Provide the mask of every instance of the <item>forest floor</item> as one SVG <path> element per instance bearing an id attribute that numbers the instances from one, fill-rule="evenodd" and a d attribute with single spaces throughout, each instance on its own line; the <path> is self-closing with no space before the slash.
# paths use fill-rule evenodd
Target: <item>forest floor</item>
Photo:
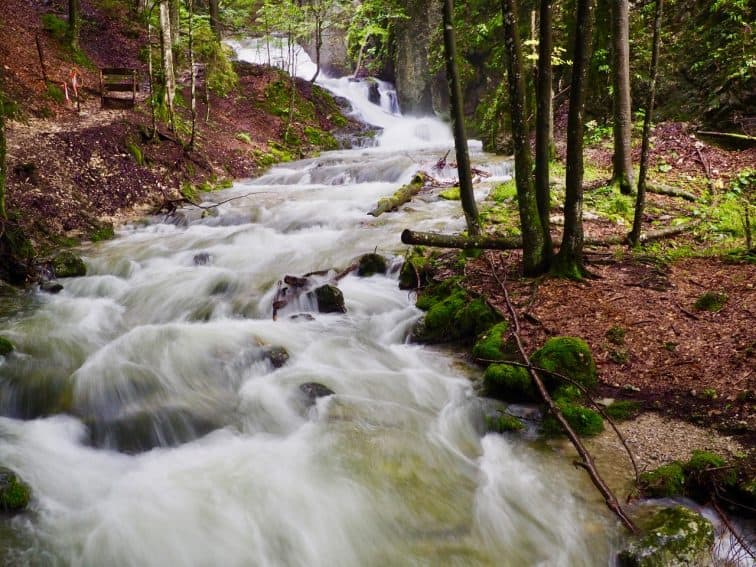
<path id="1" fill-rule="evenodd" d="M 674 239 L 649 244 L 634 252 L 620 246 L 587 251 L 590 278 L 580 282 L 551 279 L 528 280 L 518 276 L 519 252 L 490 252 L 459 266 L 457 253 L 446 253 L 445 275 L 463 269 L 470 288 L 502 309 L 504 296 L 492 270 L 505 279 L 522 318 L 523 337 L 532 352 L 549 336 L 567 334 L 583 337 L 595 352 L 603 397 L 640 399 L 646 409 L 735 435 L 745 448 L 756 444 L 756 265 L 728 256 L 741 238 L 738 200 L 728 189 L 740 170 L 756 165 L 756 149 L 727 151 L 697 139 L 688 125 L 667 122 L 655 128 L 651 161 L 653 183 L 683 189 L 699 197 L 697 203 L 651 193 L 644 221 L 648 227 L 670 226 L 694 218 L 703 221 L 697 229 Z M 113 4 L 82 0 L 85 22 L 82 31 L 83 60 L 79 64 L 43 22 L 45 13 L 65 15 L 66 2 L 54 0 L 44 5 L 23 0 L 6 0 L 0 4 L 0 35 L 14 40 L 0 42 L 0 66 L 8 95 L 21 103 L 22 116 L 8 127 L 8 205 L 41 252 L 106 233 L 109 226 L 139 214 L 168 208 L 177 199 L 196 197 L 196 189 L 222 186 L 227 180 L 253 175 L 275 160 L 300 157 L 319 148 L 305 143 L 294 149 L 284 147 L 285 117 L 269 105 L 270 86 L 282 81 L 277 70 L 239 66 L 240 85 L 227 97 L 210 96 L 209 120 L 205 122 L 206 104 L 200 104 L 197 148 L 189 150 L 164 128 L 161 141 L 149 140 L 150 114 L 143 94 L 136 110 L 105 110 L 100 107 L 97 68 L 107 66 L 132 67 L 147 75 L 138 53 L 145 40 L 144 31 L 123 13 L 112 18 Z M 586 150 L 586 236 L 624 235 L 632 214 L 632 197 L 621 196 L 607 186 L 612 152 L 609 137 L 596 135 Z M 336 128 L 338 110 L 324 103 L 307 83 L 297 81 L 299 101 L 310 101 L 316 112 L 295 124 L 295 133 L 303 139 L 306 126 L 328 133 Z M 511 201 L 491 204 L 485 215 L 495 231 L 507 231 L 517 224 Z M 83 74 L 84 87 L 80 110 L 64 98 L 62 86 L 74 66 Z M 564 171 L 558 160 L 554 168 L 554 237 L 559 234 Z M 724 305 L 715 312 L 695 308 L 696 302 L 706 291 L 723 295 Z M 48 82 L 43 80 L 36 40 L 41 46 Z M 564 146 L 560 141 L 557 149 L 563 160 Z"/>

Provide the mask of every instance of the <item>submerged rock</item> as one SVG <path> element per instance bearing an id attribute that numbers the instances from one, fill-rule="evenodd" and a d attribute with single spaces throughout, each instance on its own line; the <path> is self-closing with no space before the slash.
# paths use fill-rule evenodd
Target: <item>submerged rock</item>
<path id="1" fill-rule="evenodd" d="M 15 350 L 15 348 L 12 342 L 4 337 L 0 336 L 0 356 L 6 356 Z"/>
<path id="2" fill-rule="evenodd" d="M 269 361 L 274 368 L 280 368 L 289 360 L 290 356 L 288 352 L 284 347 L 278 346 L 267 346 L 263 348 L 263 358 Z"/>
<path id="3" fill-rule="evenodd" d="M 317 301 L 318 307 L 318 311 L 321 313 L 346 313 L 346 309 L 343 294 L 340 289 L 335 286 L 330 284 L 326 284 L 317 288 L 313 292 Z"/>
<path id="4" fill-rule="evenodd" d="M 31 488 L 13 471 L 5 467 L 0 467 L 0 511 L 8 513 L 16 513 L 22 511 L 28 506 L 31 495 Z"/>
<path id="5" fill-rule="evenodd" d="M 357 275 L 361 277 L 368 277 L 377 274 L 385 274 L 388 268 L 388 263 L 385 257 L 376 253 L 369 253 L 360 257 L 357 271 Z"/>
<path id="6" fill-rule="evenodd" d="M 210 254 L 206 252 L 201 252 L 193 256 L 193 263 L 198 266 L 207 265 L 211 263 L 212 258 Z"/>
<path id="7" fill-rule="evenodd" d="M 628 547 L 619 554 L 619 564 L 623 567 L 694 567 L 709 564 L 710 550 L 714 542 L 714 532 L 712 524 L 699 514 L 683 506 L 676 506 L 659 510 L 643 521 L 640 526 L 644 535 L 630 543 Z"/>
<path id="8" fill-rule="evenodd" d="M 55 281 L 42 281 L 39 286 L 41 291 L 47 293 L 56 294 L 63 290 L 64 286 L 59 283 Z"/>
<path id="9" fill-rule="evenodd" d="M 320 383 L 314 382 L 300 384 L 296 397 L 296 403 L 299 407 L 301 412 L 305 414 L 309 408 L 316 404 L 317 399 L 330 396 L 336 394 L 333 390 Z"/>
<path id="10" fill-rule="evenodd" d="M 78 277 L 86 275 L 86 266 L 81 257 L 69 251 L 62 251 L 52 259 L 52 266 L 55 276 L 59 278 L 72 277 Z"/>

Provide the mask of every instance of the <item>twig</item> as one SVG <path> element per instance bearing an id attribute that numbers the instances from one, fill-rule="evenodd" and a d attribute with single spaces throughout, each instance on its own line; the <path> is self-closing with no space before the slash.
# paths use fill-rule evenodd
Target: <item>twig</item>
<path id="1" fill-rule="evenodd" d="M 678 302 L 673 300 L 674 305 L 685 315 L 690 318 L 694 320 L 700 320 L 699 316 L 687 310 L 681 306 Z"/>
<path id="2" fill-rule="evenodd" d="M 486 253 L 486 256 L 494 277 L 503 291 L 505 301 L 514 327 L 513 336 L 521 356 L 527 365 L 529 373 L 549 410 L 560 424 L 577 451 L 582 461 L 581 465 L 586 469 L 592 482 L 604 498 L 606 505 L 618 518 L 625 527 L 634 534 L 638 534 L 638 529 L 629 517 L 627 516 L 611 490 L 602 479 L 596 468 L 592 457 L 552 399 L 539 375 L 533 367 L 521 341 L 519 320 L 516 312 L 510 300 L 508 290 L 498 275 L 490 253 Z"/>
<path id="3" fill-rule="evenodd" d="M 727 516 L 718 504 L 716 497 L 713 497 L 711 501 L 712 506 L 717 513 L 720 519 L 743 549 L 752 559 L 756 559 L 756 554 L 748 542 L 746 542 L 742 536 L 737 532 Z"/>

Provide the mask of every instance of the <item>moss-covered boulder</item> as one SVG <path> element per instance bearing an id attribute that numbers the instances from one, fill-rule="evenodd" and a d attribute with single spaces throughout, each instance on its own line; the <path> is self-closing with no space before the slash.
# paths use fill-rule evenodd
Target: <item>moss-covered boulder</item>
<path id="1" fill-rule="evenodd" d="M 358 262 L 357 275 L 361 277 L 368 277 L 377 274 L 385 274 L 388 268 L 388 262 L 385 257 L 376 253 L 370 253 L 362 256 Z"/>
<path id="2" fill-rule="evenodd" d="M 431 260 L 420 251 L 417 250 L 405 257 L 405 260 L 400 270 L 399 279 L 399 289 L 417 289 L 428 284 L 431 278 L 433 270 Z"/>
<path id="3" fill-rule="evenodd" d="M 7 513 L 16 513 L 22 511 L 28 506 L 31 495 L 31 488 L 24 482 L 20 478 L 14 471 L 5 467 L 0 467 L 0 511 Z"/>
<path id="4" fill-rule="evenodd" d="M 556 404 L 566 420 L 575 432 L 579 435 L 585 437 L 597 435 L 602 432 L 604 428 L 603 419 L 599 413 L 589 408 L 565 399 L 557 399 Z M 552 415 L 547 415 L 544 419 L 542 425 L 542 431 L 548 435 L 558 435 L 563 433 L 562 428 L 557 419 Z"/>
<path id="5" fill-rule="evenodd" d="M 547 340 L 544 345 L 531 356 L 532 363 L 536 366 L 565 376 L 589 389 L 595 386 L 597 382 L 596 366 L 590 348 L 586 342 L 581 339 L 573 337 L 554 337 Z M 544 373 L 543 379 L 546 386 L 551 391 L 561 383 L 559 378 Z"/>
<path id="6" fill-rule="evenodd" d="M 487 396 L 497 399 L 514 402 L 532 402 L 538 399 L 537 391 L 533 382 L 526 369 L 522 367 L 505 364 L 491 364 L 484 373 L 484 389 Z"/>
<path id="7" fill-rule="evenodd" d="M 69 251 L 63 251 L 56 255 L 53 259 L 51 263 L 55 276 L 59 278 L 72 277 L 78 277 L 86 275 L 86 267 L 82 258 Z"/>
<path id="8" fill-rule="evenodd" d="M 15 348 L 12 342 L 4 337 L 0 336 L 0 356 L 6 356 L 15 350 Z"/>
<path id="9" fill-rule="evenodd" d="M 522 421 L 516 417 L 505 413 L 500 413 L 494 416 L 486 416 L 486 431 L 496 433 L 515 432 L 520 431 L 525 427 Z"/>
<path id="10" fill-rule="evenodd" d="M 679 496 L 684 494 L 685 488 L 685 474 L 683 464 L 678 461 L 673 462 L 659 467 L 651 471 L 645 472 L 640 475 L 640 488 L 647 496 L 660 498 L 665 497 Z"/>
<path id="11" fill-rule="evenodd" d="M 489 361 L 514 360 L 516 357 L 516 347 L 508 336 L 509 324 L 505 321 L 501 321 L 479 335 L 472 349 L 472 355 L 476 360 Z"/>
<path id="12" fill-rule="evenodd" d="M 692 567 L 709 564 L 711 546 L 714 542 L 714 530 L 712 524 L 698 513 L 682 506 L 661 509 L 639 523 L 643 535 L 630 543 L 619 555 L 619 564 L 623 567 Z"/>
<path id="13" fill-rule="evenodd" d="M 328 284 L 319 287 L 314 290 L 314 294 L 318 305 L 318 311 L 321 313 L 346 313 L 346 309 L 343 294 L 340 289 L 333 285 Z"/>

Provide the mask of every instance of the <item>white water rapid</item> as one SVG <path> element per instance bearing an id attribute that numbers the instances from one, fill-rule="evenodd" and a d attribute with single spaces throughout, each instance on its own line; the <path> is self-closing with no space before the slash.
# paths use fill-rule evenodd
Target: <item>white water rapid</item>
<path id="1" fill-rule="evenodd" d="M 242 181 L 211 199 L 221 203 L 215 216 L 201 218 L 186 210 L 187 223 L 154 222 L 121 230 L 117 239 L 83 249 L 89 275 L 65 281 L 60 295 L 32 294 L 20 312 L 0 318 L 0 331 L 17 345 L 17 351 L 0 362 L 0 464 L 16 470 L 33 488 L 32 510 L 13 519 L 0 518 L 0 563 L 17 566 L 438 566 L 610 566 L 616 525 L 570 458 L 517 437 L 480 434 L 480 404 L 468 379 L 477 373 L 448 351 L 409 344 L 406 336 L 420 316 L 411 296 L 397 287 L 396 272 L 403 249 L 398 239 L 402 228 L 454 230 L 463 226 L 458 202 L 418 198 L 405 212 L 373 218 L 365 215 L 375 202 L 407 181 L 421 162 L 436 159 L 452 146 L 447 127 L 433 118 L 403 118 L 389 106 L 370 105 L 360 84 L 323 77 L 320 83 L 350 100 L 360 115 L 385 129 L 378 148 L 329 152 L 318 158 L 280 165 L 258 179 Z M 272 320 L 272 303 L 279 278 L 325 269 L 342 268 L 375 249 L 396 259 L 391 274 L 361 278 L 352 273 L 338 282 L 346 300 L 347 314 L 318 314 L 307 300 L 288 306 Z M 299 386 L 314 381 L 336 392 L 309 405 Z M 507 167 L 478 152 L 472 159 L 504 175 Z M 276 359 L 274 347 L 286 348 L 288 361 Z"/>

